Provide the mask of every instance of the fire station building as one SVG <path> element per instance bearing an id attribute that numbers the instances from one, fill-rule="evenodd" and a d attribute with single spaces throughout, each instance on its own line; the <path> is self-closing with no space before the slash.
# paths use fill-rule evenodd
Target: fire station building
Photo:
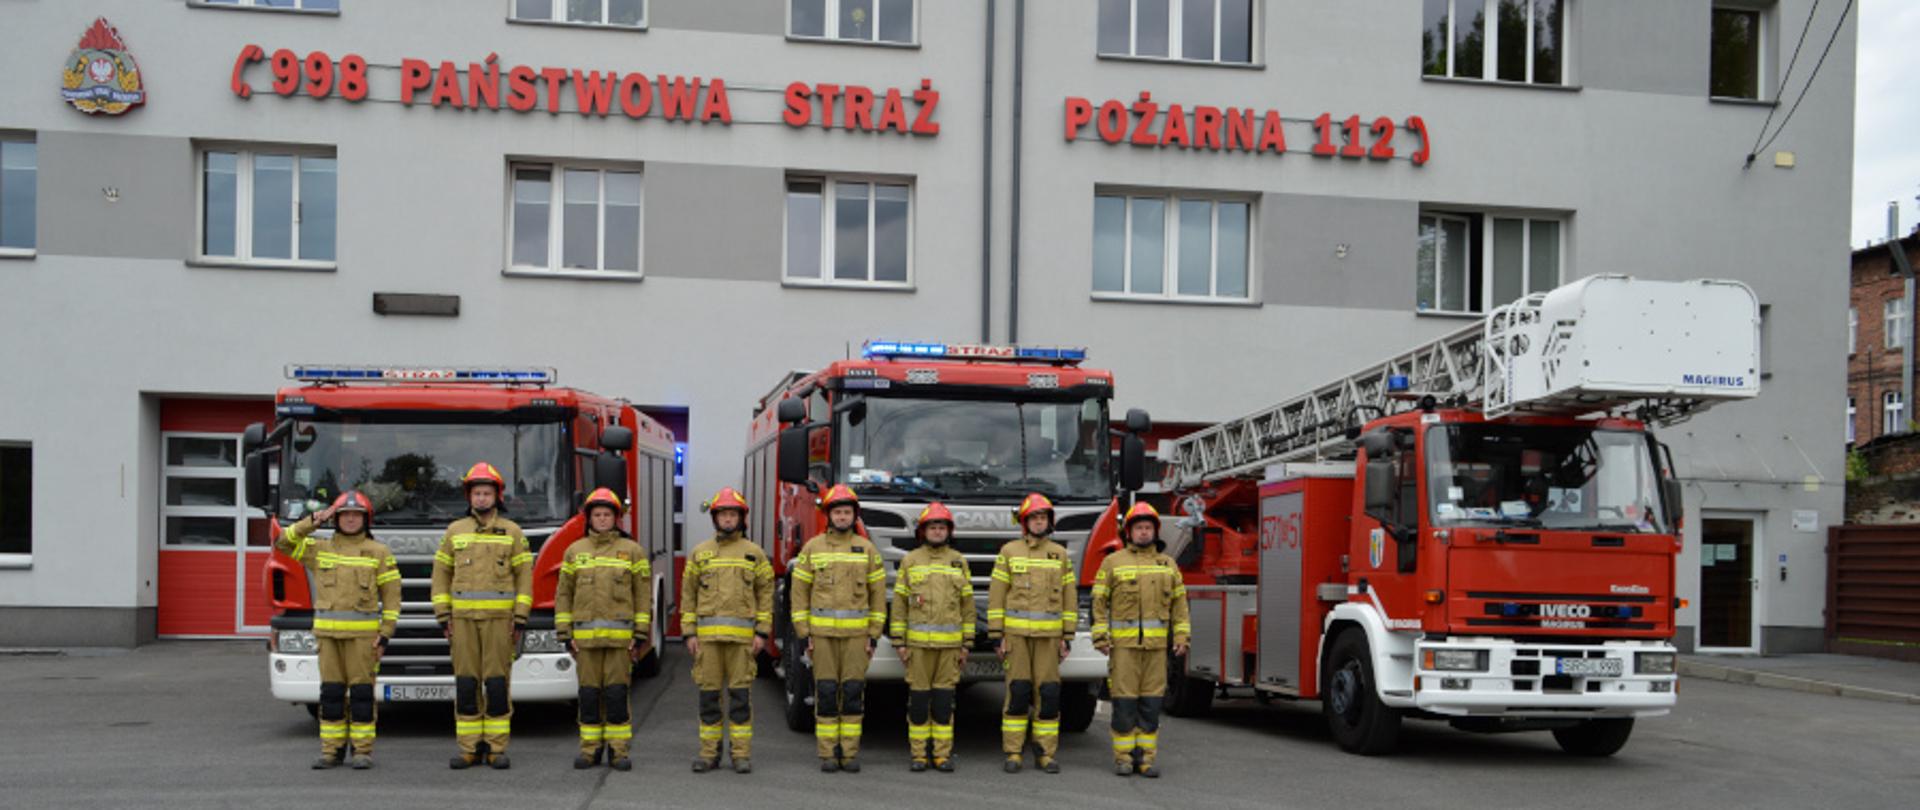
<path id="1" fill-rule="evenodd" d="M 1450 331 L 1503 303 L 1590 274 L 1744 280 L 1763 301 L 1763 395 L 1665 430 L 1686 484 L 1688 517 L 1678 571 L 1682 649 L 1806 651 L 1822 645 L 1826 528 L 1842 514 L 1845 283 L 1852 141 L 1855 20 L 1806 0 L 1089 0 L 1078 2 L 906 0 L 24 0 L 7 4 L 0 62 L 0 596 L 0 646 L 132 645 L 165 636 L 245 636 L 264 632 L 265 521 L 239 499 L 239 431 L 267 419 L 288 363 L 555 367 L 561 383 L 628 399 L 666 417 L 685 445 L 686 504 L 739 479 L 752 405 L 791 369 L 816 368 L 878 339 L 1084 346 L 1114 376 L 1115 408 L 1146 407 L 1159 425 L 1198 425 L 1243 414 Z M 1810 91 L 1811 53 L 1787 76 L 1795 41 L 1823 42 L 1838 39 Z"/>

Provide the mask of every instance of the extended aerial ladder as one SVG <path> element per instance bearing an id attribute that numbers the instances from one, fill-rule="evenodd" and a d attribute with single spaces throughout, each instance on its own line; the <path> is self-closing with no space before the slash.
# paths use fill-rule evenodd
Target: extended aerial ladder
<path id="1" fill-rule="evenodd" d="M 1269 465 L 1339 456 L 1351 450 L 1348 428 L 1370 419 L 1418 408 L 1430 397 L 1433 406 L 1481 409 L 1490 419 L 1516 412 L 1575 416 L 1624 410 L 1652 427 L 1678 423 L 1718 402 L 1757 396 L 1760 378 L 1749 347 L 1758 345 L 1758 306 L 1751 290 L 1740 282 L 1716 280 L 1669 282 L 1641 280 L 1622 275 L 1597 275 L 1496 308 L 1483 320 L 1277 404 L 1160 444 L 1168 489 L 1176 492 L 1207 482 L 1259 474 Z M 1709 355 L 1726 362 L 1718 367 L 1692 368 L 1687 365 Z"/>

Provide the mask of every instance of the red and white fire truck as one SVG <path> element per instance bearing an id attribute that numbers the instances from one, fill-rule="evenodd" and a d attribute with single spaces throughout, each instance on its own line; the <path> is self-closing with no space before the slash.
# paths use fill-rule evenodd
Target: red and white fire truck
<path id="1" fill-rule="evenodd" d="M 1637 717 L 1664 714 L 1675 704 L 1676 559 L 1681 548 L 1682 493 L 1668 448 L 1649 432 L 1721 403 L 1758 395 L 1758 307 L 1750 288 L 1732 281 L 1665 282 L 1596 275 L 1498 309 L 1483 321 L 1276 405 L 1160 445 L 1176 509 L 1165 534 L 1190 583 L 1194 631 L 1191 654 L 1172 663 L 1170 708 L 1181 715 L 1202 712 L 1217 693 L 1319 700 L 1335 740 L 1348 751 L 1371 754 L 1393 749 L 1403 716 L 1437 718 L 1474 731 L 1549 730 L 1568 753 L 1605 756 L 1625 745 Z"/>
<path id="2" fill-rule="evenodd" d="M 245 435 L 247 500 L 272 516 L 275 537 L 283 524 L 324 507 L 345 490 L 358 489 L 374 501 L 373 534 L 392 549 L 402 574 L 402 610 L 396 636 L 381 663 L 377 693 L 382 701 L 452 700 L 453 684 L 449 648 L 435 621 L 429 599 L 432 560 L 446 525 L 468 510 L 459 477 L 473 462 L 489 461 L 504 474 L 504 513 L 520 524 L 536 554 L 532 616 L 512 673 L 515 700 L 564 701 L 578 696 L 573 663 L 554 634 L 553 601 L 562 554 L 571 541 L 583 536 L 584 518 L 577 512 L 584 493 L 601 486 L 614 488 L 630 504 L 622 525 L 648 552 L 654 569 L 654 650 L 659 648 L 671 590 L 674 439 L 670 432 L 627 402 L 557 385 L 554 369 L 423 368 L 295 365 L 286 372 L 297 383 L 277 391 L 275 423 L 250 425 Z M 268 667 L 273 697 L 313 707 L 318 700 L 319 674 L 308 577 L 302 565 L 277 552 L 262 572 L 274 610 Z M 637 673 L 647 677 L 659 671 L 657 651 L 637 664 Z"/>
<path id="3" fill-rule="evenodd" d="M 1114 387 L 1110 372 L 1082 367 L 1085 349 L 875 341 L 865 344 L 861 358 L 837 361 L 818 371 L 793 372 L 779 381 L 758 405 L 752 420 L 745 463 L 745 491 L 750 502 L 749 535 L 767 546 L 780 581 L 774 612 L 778 645 L 763 668 L 785 679 L 787 725 L 802 732 L 812 728 L 812 676 L 796 656 L 786 599 L 788 563 L 826 523 L 816 506 L 816 493 L 828 483 L 848 483 L 862 498 L 858 530 L 873 541 L 887 562 L 889 584 L 898 564 L 915 545 L 912 525 L 925 504 L 936 499 L 952 508 L 956 525 L 952 543 L 968 559 L 977 600 L 976 644 L 963 669 L 963 683 L 1001 678 L 1001 666 L 986 635 L 985 610 L 991 569 L 1000 546 L 1021 536 L 1012 514 L 1027 493 L 1042 492 L 1056 504 L 1056 539 L 1079 566 L 1089 544 L 1116 537 L 1116 485 L 1137 490 L 1143 471 L 1145 411 L 1129 412 L 1117 455 L 1108 410 Z M 1091 723 L 1106 664 L 1082 629 L 1063 663 L 1063 728 L 1083 732 Z M 903 682 L 904 668 L 882 639 L 868 674 L 869 682 Z M 1088 592 L 1081 591 L 1081 628 L 1086 626 Z"/>

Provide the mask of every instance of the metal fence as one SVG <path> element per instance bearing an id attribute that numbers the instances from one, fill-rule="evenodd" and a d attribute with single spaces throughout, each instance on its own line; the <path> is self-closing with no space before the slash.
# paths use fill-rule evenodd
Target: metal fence
<path id="1" fill-rule="evenodd" d="M 1920 661 L 1920 525 L 1844 525 L 1829 528 L 1826 642 L 1830 652 Z"/>

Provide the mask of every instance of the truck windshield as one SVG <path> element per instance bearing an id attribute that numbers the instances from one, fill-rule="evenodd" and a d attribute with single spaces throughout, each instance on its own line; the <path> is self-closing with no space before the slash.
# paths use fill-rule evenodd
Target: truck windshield
<path id="1" fill-rule="evenodd" d="M 1525 526 L 1556 530 L 1589 530 L 1628 533 L 1659 533 L 1667 531 L 1650 444 L 1645 433 L 1564 427 L 1473 424 L 1433 426 L 1426 435 L 1427 483 L 1432 522 L 1436 525 L 1484 524 Z"/>
<path id="2" fill-rule="evenodd" d="M 900 494 L 943 499 L 1016 498 L 1035 490 L 1057 500 L 1105 500 L 1110 497 L 1105 400 L 1023 401 L 946 400 L 894 397 L 870 397 L 837 417 L 844 479 L 862 494 Z"/>
<path id="3" fill-rule="evenodd" d="M 340 421 L 301 421 L 294 426 L 280 483 L 281 515 L 290 519 L 324 506 L 346 489 L 360 489 L 374 502 L 376 526 L 439 526 L 467 512 L 460 479 L 475 462 L 488 461 L 506 478 L 505 512 L 521 524 L 556 523 L 571 515 L 562 423 L 505 424 L 495 423 L 376 423 L 348 419 Z"/>

